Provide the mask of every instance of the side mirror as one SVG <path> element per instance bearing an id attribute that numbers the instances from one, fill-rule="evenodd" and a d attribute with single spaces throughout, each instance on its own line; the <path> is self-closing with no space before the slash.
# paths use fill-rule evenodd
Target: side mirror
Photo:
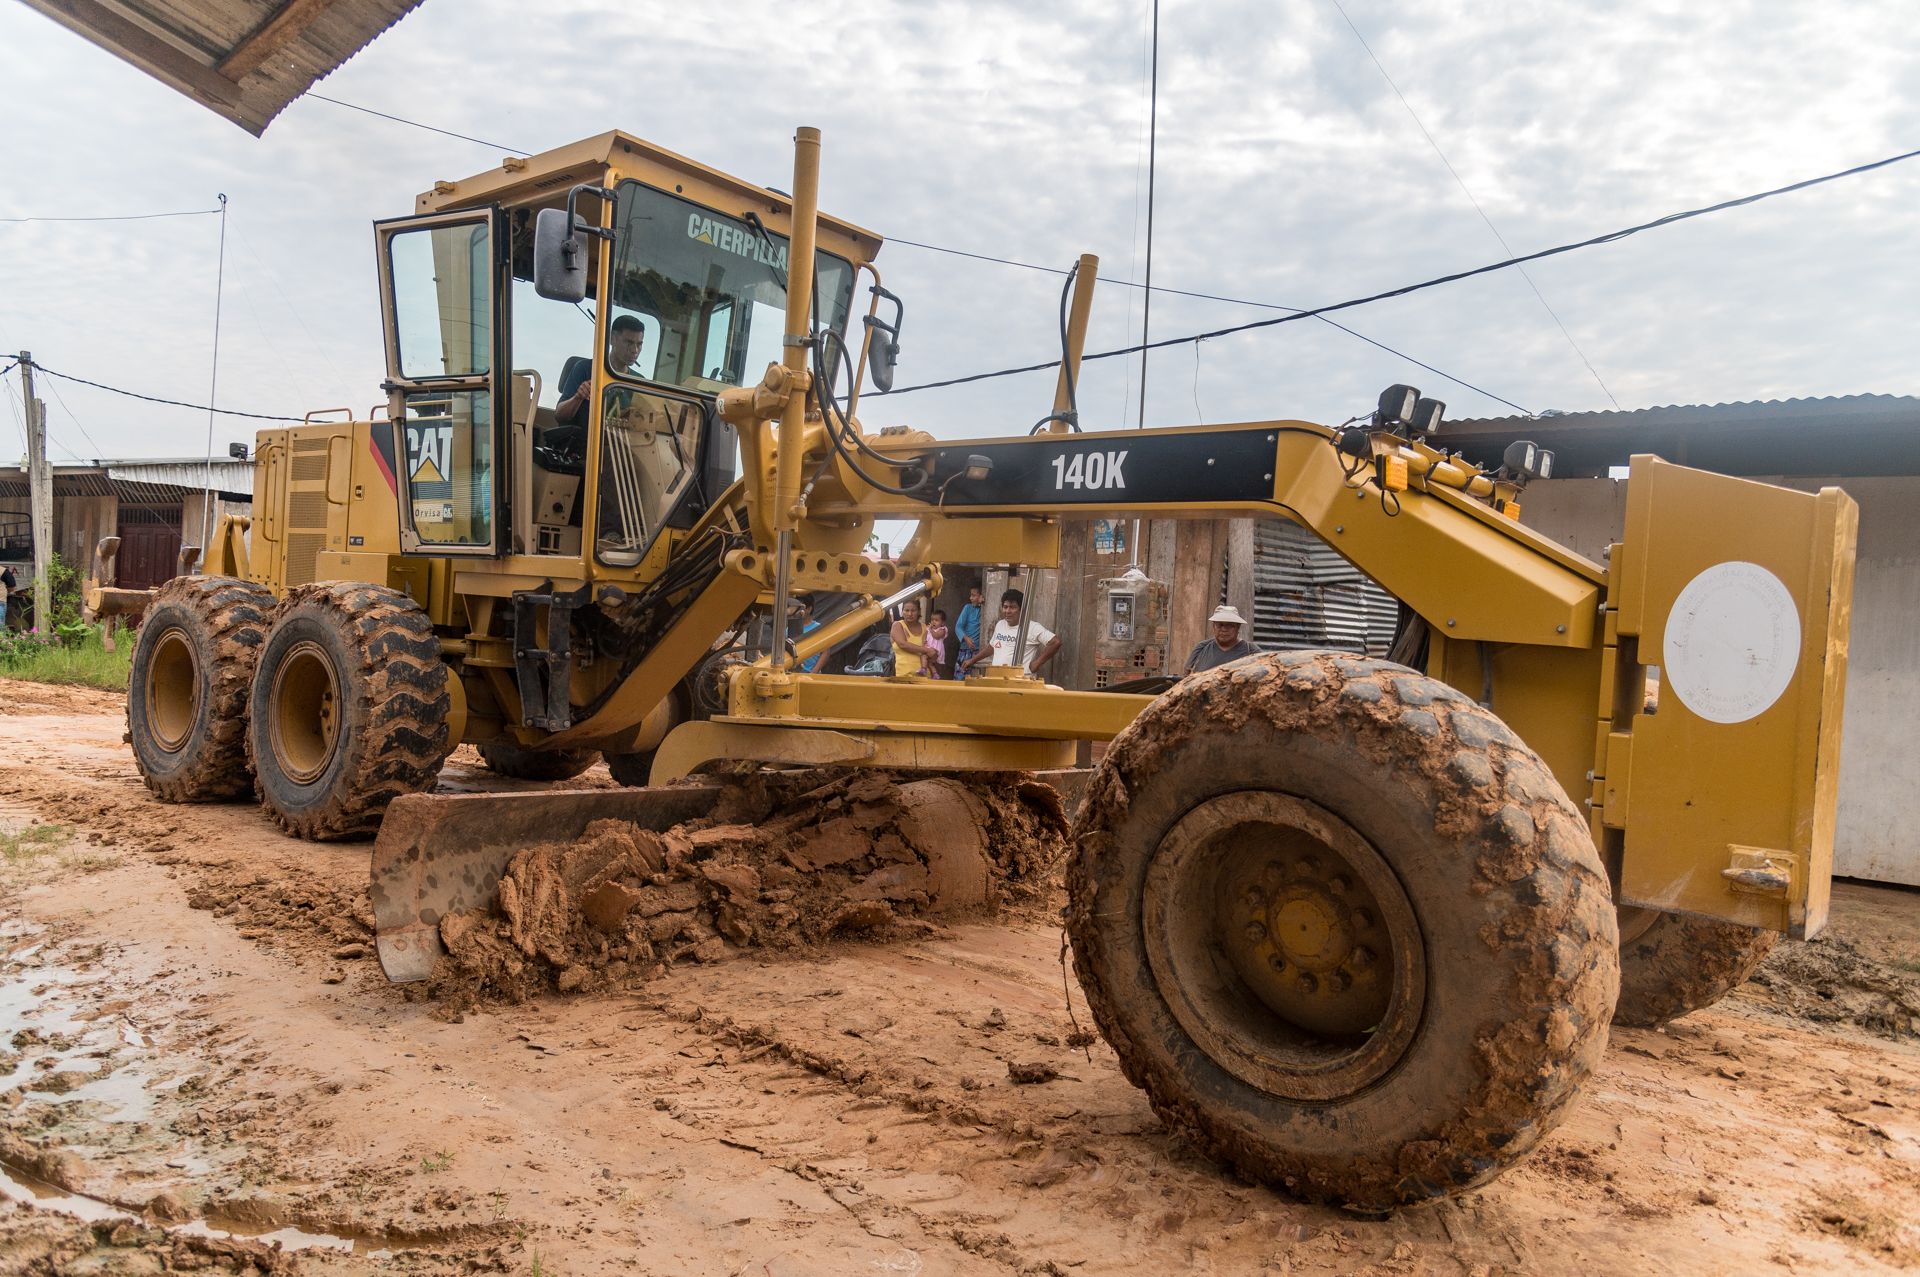
<path id="1" fill-rule="evenodd" d="M 613 231 L 584 223 L 575 213 L 575 202 L 582 191 L 612 201 L 613 194 L 600 187 L 582 184 L 569 191 L 566 209 L 540 209 L 536 220 L 532 275 L 534 290 L 541 298 L 577 304 L 586 298 L 589 255 L 584 236 L 593 235 L 610 241 L 614 238 Z"/>
<path id="2" fill-rule="evenodd" d="M 895 367 L 900 348 L 898 337 L 903 318 L 903 304 L 898 297 L 876 284 L 869 291 L 894 305 L 893 323 L 887 323 L 872 315 L 863 317 L 871 338 L 868 351 L 870 372 L 875 386 L 882 392 L 891 391 L 893 384 Z"/>

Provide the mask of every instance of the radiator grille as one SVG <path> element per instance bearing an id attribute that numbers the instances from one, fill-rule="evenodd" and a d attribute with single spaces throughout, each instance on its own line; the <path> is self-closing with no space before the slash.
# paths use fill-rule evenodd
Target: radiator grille
<path id="1" fill-rule="evenodd" d="M 326 537 L 324 533 L 289 532 L 287 539 L 287 573 L 285 585 L 290 586 L 311 583 L 315 578 L 317 555 L 323 550 Z"/>
<path id="2" fill-rule="evenodd" d="M 327 475 L 327 457 L 325 453 L 304 455 L 295 455 L 290 458 L 289 476 L 292 481 L 309 481 L 324 480 Z"/>
<path id="3" fill-rule="evenodd" d="M 287 516 L 289 528 L 325 528 L 328 523 L 328 503 L 324 494 L 319 492 L 295 492 L 288 495 Z"/>

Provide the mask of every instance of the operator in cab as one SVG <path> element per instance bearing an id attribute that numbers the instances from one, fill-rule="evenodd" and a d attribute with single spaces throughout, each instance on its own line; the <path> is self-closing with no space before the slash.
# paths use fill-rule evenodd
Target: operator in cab
<path id="1" fill-rule="evenodd" d="M 1184 674 L 1199 673 L 1256 653 L 1252 643 L 1240 637 L 1246 621 L 1233 606 L 1222 605 L 1210 617 L 1213 629 L 1213 638 L 1204 640 L 1193 649 L 1183 669 Z"/>
<path id="2" fill-rule="evenodd" d="M 565 454 L 583 455 L 590 418 L 586 410 L 591 393 L 591 362 L 584 359 L 570 360 L 558 390 L 559 399 L 555 411 L 556 427 L 545 432 L 545 445 Z M 607 353 L 608 365 L 616 374 L 638 378 L 644 375 L 634 366 L 644 341 L 644 329 L 640 320 L 632 315 L 619 315 L 612 321 Z"/>

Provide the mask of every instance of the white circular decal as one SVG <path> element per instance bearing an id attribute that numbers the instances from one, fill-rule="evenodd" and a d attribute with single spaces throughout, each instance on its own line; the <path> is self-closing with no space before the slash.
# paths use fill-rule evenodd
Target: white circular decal
<path id="1" fill-rule="evenodd" d="M 1801 631 L 1797 608 L 1789 591 L 1773 573 L 1755 563 L 1736 561 L 1717 564 L 1701 572 L 1681 591 L 1670 610 L 1665 629 L 1661 680 L 1692 713 L 1711 722 L 1731 724 L 1753 719 L 1774 704 L 1791 681 L 1800 655 Z"/>

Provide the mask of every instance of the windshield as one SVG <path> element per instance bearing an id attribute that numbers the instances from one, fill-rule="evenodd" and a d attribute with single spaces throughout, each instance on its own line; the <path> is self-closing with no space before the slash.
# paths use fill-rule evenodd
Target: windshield
<path id="1" fill-rule="evenodd" d="M 638 349 L 630 365 L 609 364 L 610 373 L 709 391 L 759 380 L 767 364 L 781 360 L 785 317 L 788 238 L 771 232 L 765 236 L 751 224 L 631 180 L 620 183 L 614 225 L 618 234 L 609 301 L 617 337 L 621 315 L 639 322 Z M 816 312 L 825 326 L 843 331 L 850 310 L 855 270 L 849 261 L 824 251 L 816 251 Z"/>

